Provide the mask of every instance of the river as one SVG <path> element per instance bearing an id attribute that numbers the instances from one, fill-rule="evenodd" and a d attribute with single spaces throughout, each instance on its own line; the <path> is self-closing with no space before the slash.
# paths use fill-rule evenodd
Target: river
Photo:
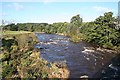
<path id="1" fill-rule="evenodd" d="M 68 37 L 62 36 L 63 35 L 52 34 L 48 34 L 36 33 L 36 35 L 39 41 L 40 41 L 39 44 L 36 45 L 36 47 L 40 48 L 41 56 L 41 57 L 49 62 L 61 62 L 59 61 L 66 63 L 70 72 L 69 78 L 80 78 L 80 76 L 84 76 L 85 75 L 89 77 L 87 78 L 97 78 L 101 77 L 102 78 L 106 78 L 107 76 L 111 77 L 109 75 L 103 76 L 104 75 L 109 73 L 109 70 L 107 69 L 112 69 L 113 73 L 115 73 L 111 75 L 118 75 L 117 78 L 120 77 L 118 72 L 120 71 L 115 69 L 113 69 L 117 67 L 113 67 L 112 62 L 111 64 L 112 59 L 116 57 L 116 54 L 113 54 L 114 52 L 110 50 L 103 50 L 100 48 L 95 47 L 93 44 L 88 43 L 84 41 L 82 41 L 78 43 L 70 42 Z"/>

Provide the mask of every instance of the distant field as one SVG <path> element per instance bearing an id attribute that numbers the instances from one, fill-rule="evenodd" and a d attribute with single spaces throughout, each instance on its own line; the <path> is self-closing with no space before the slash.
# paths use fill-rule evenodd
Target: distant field
<path id="1" fill-rule="evenodd" d="M 31 33 L 33 32 L 25 31 L 7 31 L 1 32 L 0 30 L 0 34 L 5 35 L 14 35 L 26 33 Z"/>

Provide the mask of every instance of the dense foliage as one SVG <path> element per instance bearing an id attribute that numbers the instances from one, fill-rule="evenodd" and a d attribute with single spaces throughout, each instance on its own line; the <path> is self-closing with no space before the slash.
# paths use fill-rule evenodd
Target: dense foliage
<path id="1" fill-rule="evenodd" d="M 97 44 L 105 48 L 115 48 L 119 46 L 120 46 L 120 31 L 116 29 L 116 24 L 113 22 L 115 22 L 115 18 L 111 16 L 114 14 L 111 12 L 107 12 L 109 13 L 105 13 L 104 16 L 101 16 L 97 18 L 94 22 L 84 23 L 84 25 L 82 26 L 80 31 L 86 36 L 86 40 L 89 42 L 92 42 Z"/>

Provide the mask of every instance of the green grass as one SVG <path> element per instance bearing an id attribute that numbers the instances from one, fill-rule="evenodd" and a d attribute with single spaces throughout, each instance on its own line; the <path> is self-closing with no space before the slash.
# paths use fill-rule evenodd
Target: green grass
<path id="1" fill-rule="evenodd" d="M 33 43 L 33 44 L 35 43 L 38 42 L 37 37 L 35 36 L 35 33 L 32 32 L 29 32 L 29 31 L 5 31 L 2 33 L 2 38 L 6 39 L 6 40 L 9 40 L 9 39 L 16 39 L 18 41 L 18 45 L 21 48 L 22 47 L 22 48 L 30 44 L 29 43 L 31 43 L 31 44 Z M 30 42 L 28 43 L 28 42 Z"/>
<path id="2" fill-rule="evenodd" d="M 33 32 L 25 31 L 7 31 L 1 32 L 0 30 L 0 34 L 5 35 L 14 35 L 26 33 L 31 33 Z"/>

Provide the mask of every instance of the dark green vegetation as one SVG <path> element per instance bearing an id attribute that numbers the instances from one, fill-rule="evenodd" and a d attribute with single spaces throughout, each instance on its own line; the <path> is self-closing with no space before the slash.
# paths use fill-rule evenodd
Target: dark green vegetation
<path id="1" fill-rule="evenodd" d="M 89 42 L 92 42 L 98 44 L 98 45 L 103 47 L 106 48 L 111 48 L 109 49 L 113 48 L 116 49 L 114 48 L 120 47 L 120 27 L 116 27 L 118 26 L 115 24 L 116 19 L 113 17 L 112 18 L 113 13 L 111 12 L 107 12 L 109 13 L 105 13 L 104 16 L 101 16 L 99 17 L 93 22 L 86 23 L 86 24 L 82 26 L 80 31 L 86 36 L 86 40 Z"/>
<path id="2" fill-rule="evenodd" d="M 3 36 L 2 41 L 2 47 L 0 48 L 2 51 L 1 55 L 0 53 L 0 58 L 2 62 L 2 69 L 0 67 L 0 73 L 1 71 L 2 70 L 2 78 L 18 78 L 16 79 L 20 78 L 25 79 L 32 78 L 39 79 L 44 78 L 48 78 L 52 77 L 50 78 L 66 77 L 68 76 L 68 72 L 66 68 L 59 68 L 54 64 L 49 63 L 46 61 L 41 59 L 40 56 L 40 51 L 39 53 L 38 49 L 34 49 L 34 45 L 38 42 L 37 38 L 36 38 L 34 33 L 30 32 L 22 31 L 6 31 Z M 66 74 L 65 77 L 63 74 L 63 70 Z M 52 66 L 50 67 L 48 67 L 48 64 Z M 54 72 L 54 76 L 53 74 Z"/>
<path id="3" fill-rule="evenodd" d="M 94 43 L 102 47 L 106 48 L 115 49 L 119 47 L 120 47 L 120 28 L 117 23 L 117 18 L 113 17 L 113 13 L 111 12 L 107 12 L 106 14 L 105 12 L 103 16 L 99 16 L 94 22 L 82 22 L 82 17 L 81 19 L 79 15 L 77 15 L 72 17 L 70 21 L 70 23 L 66 22 L 60 22 L 51 24 L 45 23 L 19 23 L 15 25 L 16 24 L 10 24 L 5 26 L 4 29 L 4 30 L 21 31 L 19 30 L 30 31 L 39 32 L 43 32 L 51 34 L 57 33 L 61 33 L 67 36 L 71 37 L 71 39 L 70 40 L 74 42 L 78 42 L 82 40 L 86 40 L 86 41 Z"/>

